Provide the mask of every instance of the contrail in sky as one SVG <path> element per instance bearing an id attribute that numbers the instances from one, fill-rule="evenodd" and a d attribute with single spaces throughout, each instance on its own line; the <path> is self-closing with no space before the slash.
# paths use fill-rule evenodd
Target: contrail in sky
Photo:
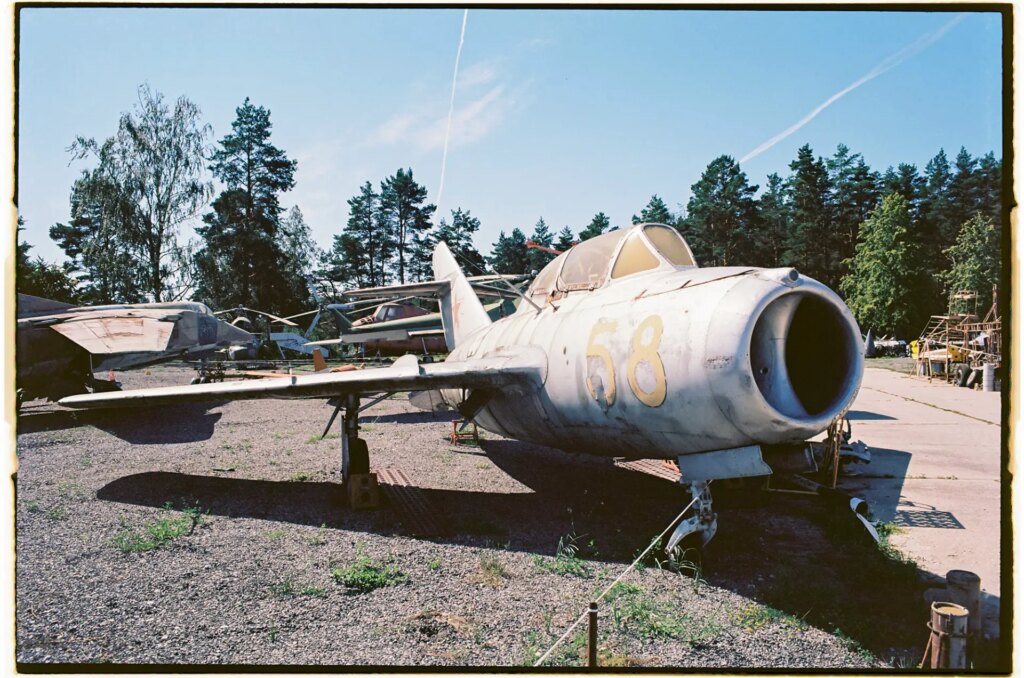
<path id="1" fill-rule="evenodd" d="M 443 151 L 442 162 L 437 201 L 436 205 L 438 210 L 437 213 L 440 214 L 440 209 L 443 193 L 449 140 L 450 136 L 453 113 L 457 79 L 466 26 L 468 15 L 468 7 L 464 12 L 456 57 L 452 82 L 450 102 Z"/>
<path id="2" fill-rule="evenodd" d="M 968 15 L 960 13 L 933 33 L 925 35 L 883 60 L 867 73 L 851 84 L 833 95 L 792 126 L 763 143 L 742 157 L 739 162 L 743 163 L 759 155 L 802 128 L 828 107 L 850 92 L 915 56 L 926 48 L 940 39 L 951 29 L 963 20 Z"/>

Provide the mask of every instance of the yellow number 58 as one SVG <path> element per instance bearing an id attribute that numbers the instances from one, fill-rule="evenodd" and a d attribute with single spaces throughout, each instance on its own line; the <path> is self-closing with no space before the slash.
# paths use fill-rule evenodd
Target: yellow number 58
<path id="1" fill-rule="evenodd" d="M 663 332 L 663 322 L 659 315 L 651 315 L 638 325 L 632 336 L 627 367 L 627 378 L 631 391 L 640 402 L 650 407 L 658 407 L 665 401 L 667 389 L 665 368 L 658 351 Z M 587 368 L 586 384 L 591 397 L 606 410 L 613 405 L 616 399 L 616 390 L 614 364 L 609 348 L 595 341 L 598 336 L 615 332 L 618 326 L 615 321 L 601 320 L 594 325 L 590 334 L 586 352 Z M 653 387 L 651 391 L 643 390 L 636 375 L 641 364 L 646 365 L 653 380 Z M 650 329 L 650 338 L 645 342 L 645 335 Z"/>

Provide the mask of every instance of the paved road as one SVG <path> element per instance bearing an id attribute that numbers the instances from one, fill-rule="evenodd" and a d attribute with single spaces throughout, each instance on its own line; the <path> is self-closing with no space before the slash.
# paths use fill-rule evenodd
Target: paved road
<path id="1" fill-rule="evenodd" d="M 951 569 L 965 569 L 980 575 L 985 607 L 984 632 L 997 637 L 1000 587 L 1000 471 L 1002 464 L 1000 448 L 1000 394 L 974 391 L 882 369 L 868 368 L 865 373 L 861 391 L 850 413 L 854 440 L 863 440 L 872 451 L 871 465 L 860 468 L 861 476 L 844 478 L 841 487 L 867 499 L 877 520 L 891 521 L 904 528 L 892 542 L 923 569 L 943 577 Z"/>

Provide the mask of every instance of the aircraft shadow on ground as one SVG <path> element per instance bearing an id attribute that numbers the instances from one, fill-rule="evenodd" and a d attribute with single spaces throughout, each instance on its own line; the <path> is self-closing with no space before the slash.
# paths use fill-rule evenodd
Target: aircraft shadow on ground
<path id="1" fill-rule="evenodd" d="M 453 421 L 459 418 L 459 414 L 452 412 L 445 412 L 433 413 L 424 411 L 408 412 L 404 412 L 374 416 L 372 408 L 368 413 L 361 415 L 359 419 L 360 425 L 383 423 L 400 423 L 404 424 L 415 423 L 428 423 L 440 421 Z"/>
<path id="2" fill-rule="evenodd" d="M 847 413 L 846 418 L 851 421 L 869 421 L 890 420 L 894 420 L 897 418 L 891 416 L 875 412 L 859 410 L 852 410 Z"/>
<path id="3" fill-rule="evenodd" d="M 727 493 L 718 488 L 716 495 L 719 529 L 703 560 L 703 579 L 831 632 L 836 628 L 884 658 L 889 647 L 902 647 L 919 659 L 928 635 L 919 633 L 928 614 L 914 575 L 907 572 L 907 565 L 886 560 L 848 510 L 830 508 L 818 497 L 748 491 Z M 483 450 L 496 466 L 523 485 L 522 491 L 500 492 L 429 489 L 421 490 L 448 529 L 445 534 L 423 540 L 554 556 L 561 539 L 572 538 L 585 559 L 603 562 L 612 574 L 626 567 L 681 511 L 688 497 L 677 483 L 611 465 L 611 461 L 562 452 L 513 441 L 483 441 Z M 338 483 L 272 481 L 163 472 L 148 472 L 121 477 L 98 490 L 97 499 L 154 507 L 196 505 L 213 516 L 267 520 L 306 526 L 390 535 L 407 535 L 395 510 L 356 511 L 343 507 Z"/>
<path id="4" fill-rule="evenodd" d="M 118 409 L 85 410 L 55 409 L 34 413 L 24 413 L 19 415 L 17 423 L 18 434 L 54 431 L 90 425 L 105 431 L 127 442 L 135 444 L 155 444 L 195 442 L 210 439 L 223 413 L 207 411 L 223 404 L 222 402 L 192 403 L 160 407 L 159 416 L 149 417 L 125 417 L 123 411 Z"/>
<path id="5" fill-rule="evenodd" d="M 850 475 L 841 475 L 836 486 L 847 493 L 867 500 L 874 520 L 884 522 L 894 522 L 900 511 L 902 491 L 912 454 L 906 451 L 871 447 L 871 464 L 849 464 Z"/>

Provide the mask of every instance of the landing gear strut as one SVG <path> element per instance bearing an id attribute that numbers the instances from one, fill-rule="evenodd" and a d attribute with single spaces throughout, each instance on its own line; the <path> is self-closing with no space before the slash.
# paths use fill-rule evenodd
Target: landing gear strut
<path id="1" fill-rule="evenodd" d="M 672 553 L 685 540 L 684 546 L 695 547 L 699 548 L 705 546 L 714 536 L 717 530 L 717 514 L 712 511 L 712 498 L 710 488 L 710 481 L 690 481 L 689 486 L 690 498 L 696 498 L 691 509 L 691 514 L 678 525 L 670 537 L 665 552 Z"/>

